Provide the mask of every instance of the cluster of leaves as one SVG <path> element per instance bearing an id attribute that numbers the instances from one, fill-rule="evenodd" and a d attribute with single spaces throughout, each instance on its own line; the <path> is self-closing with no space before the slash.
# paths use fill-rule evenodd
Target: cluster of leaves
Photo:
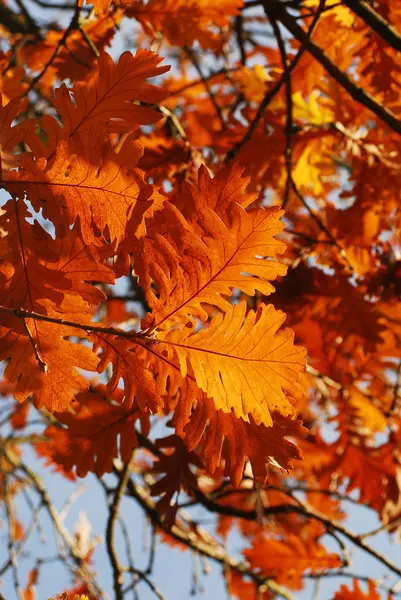
<path id="1" fill-rule="evenodd" d="M 54 6 L 38 0 L 32 10 L 19 1 L 20 14 L 0 1 L 2 44 L 0 51 L 0 168 L 2 195 L 0 222 L 0 360 L 4 362 L 0 391 L 4 395 L 0 461 L 0 500 L 8 520 L 10 557 L 0 571 L 11 569 L 18 585 L 16 560 L 36 525 L 27 529 L 16 517 L 16 501 L 22 494 L 37 493 L 68 553 L 74 586 L 64 597 L 102 598 L 93 568 L 93 548 L 70 537 L 38 477 L 25 460 L 23 444 L 31 445 L 44 464 L 68 479 L 111 473 L 117 480 L 105 534 L 117 600 L 124 598 L 124 572 L 156 592 L 147 572 L 120 566 L 114 543 L 114 530 L 122 495 L 139 503 L 161 541 L 194 551 L 223 565 L 227 588 L 234 597 L 265 600 L 302 589 L 307 578 L 355 576 L 354 583 L 340 586 L 332 600 L 379 600 L 379 587 L 366 572 L 367 593 L 349 567 L 348 543 L 371 555 L 393 575 L 401 576 L 401 569 L 365 541 L 383 529 L 396 534 L 401 520 L 401 400 L 401 265 L 399 191 L 401 182 L 400 91 L 401 10 L 390 0 L 352 2 L 257 0 L 101 0 Z M 350 500 L 373 511 L 382 526 L 361 536 L 342 525 Z M 213 535 L 181 512 L 182 504 L 218 515 Z M 228 556 L 221 541 L 236 528 L 244 540 L 243 563 Z M 35 563 L 19 596 L 31 600 L 43 564 Z M 129 28 L 131 50 L 112 56 L 108 48 L 114 40 L 122 45 L 120 28 Z M 400 590 L 396 584 L 383 589 L 389 598 Z M 38 7 L 49 13 L 49 20 L 36 19 Z M 54 24 L 54 9 L 63 25 Z"/>

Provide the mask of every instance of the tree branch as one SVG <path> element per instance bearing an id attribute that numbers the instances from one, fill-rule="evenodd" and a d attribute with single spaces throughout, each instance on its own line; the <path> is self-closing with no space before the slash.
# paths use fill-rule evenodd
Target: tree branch
<path id="1" fill-rule="evenodd" d="M 185 530 L 175 524 L 170 529 L 162 520 L 161 516 L 157 510 L 155 503 L 146 491 L 146 490 L 129 479 L 127 486 L 127 493 L 136 500 L 143 509 L 155 526 L 164 531 L 174 539 L 202 555 L 207 557 L 214 561 L 243 575 L 250 577 L 258 586 L 265 585 L 274 593 L 285 600 L 291 600 L 292 597 L 288 591 L 280 585 L 273 581 L 269 580 L 252 571 L 246 564 L 231 557 L 222 546 L 218 544 L 213 540 L 213 544 L 207 542 L 196 536 L 193 532 Z M 115 463 L 114 472 L 120 476 L 121 469 Z"/>
<path id="2" fill-rule="evenodd" d="M 367 108 L 371 111 L 397 133 L 401 134 L 401 121 L 388 109 L 378 102 L 367 92 L 362 88 L 358 87 L 341 69 L 337 67 L 325 53 L 320 46 L 311 41 L 308 35 L 290 14 L 286 10 L 284 4 L 279 0 L 260 0 L 268 16 L 273 9 L 275 16 L 300 43 L 304 45 L 310 54 L 325 68 L 329 75 L 335 79 L 350 95 L 353 99 Z"/>
<path id="3" fill-rule="evenodd" d="M 263 116 L 266 109 L 270 103 L 281 89 L 281 87 L 285 84 L 302 57 L 303 54 L 307 47 L 307 41 L 310 39 L 317 24 L 320 14 L 318 10 L 309 28 L 305 38 L 292 61 L 288 64 L 281 77 L 272 88 L 268 91 L 260 104 L 255 116 L 244 136 L 233 147 L 227 154 L 225 160 L 226 165 L 231 160 L 236 157 L 242 148 L 251 138 Z"/>
<path id="4" fill-rule="evenodd" d="M 133 458 L 133 453 L 131 459 L 126 463 L 121 471 L 118 485 L 115 492 L 113 501 L 110 506 L 109 518 L 108 518 L 106 530 L 106 545 L 113 573 L 113 584 L 115 595 L 115 600 L 123 600 L 124 595 L 123 592 L 123 568 L 119 561 L 115 546 L 115 527 L 117 522 L 119 509 L 121 501 L 125 492 L 130 475 Z"/>
<path id="5" fill-rule="evenodd" d="M 388 44 L 396 50 L 401 52 L 401 35 L 378 13 L 364 0 L 343 0 L 346 5 L 358 16 L 373 30 Z"/>

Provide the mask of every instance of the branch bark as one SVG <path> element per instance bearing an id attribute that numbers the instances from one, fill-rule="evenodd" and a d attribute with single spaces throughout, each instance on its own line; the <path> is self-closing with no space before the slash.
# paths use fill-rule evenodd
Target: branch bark
<path id="1" fill-rule="evenodd" d="M 344 0 L 344 3 L 358 16 L 373 30 L 388 44 L 396 50 L 401 52 L 401 35 L 378 13 L 364 0 Z"/>
<path id="2" fill-rule="evenodd" d="M 373 96 L 357 85 L 340 69 L 336 66 L 320 47 L 311 40 L 308 35 L 290 14 L 286 10 L 283 4 L 280 0 L 262 0 L 261 3 L 268 17 L 273 9 L 275 16 L 298 41 L 305 46 L 309 53 L 325 68 L 329 75 L 335 79 L 351 96 L 354 100 L 366 107 L 397 133 L 401 134 L 401 122 L 391 111 L 375 100 Z"/>

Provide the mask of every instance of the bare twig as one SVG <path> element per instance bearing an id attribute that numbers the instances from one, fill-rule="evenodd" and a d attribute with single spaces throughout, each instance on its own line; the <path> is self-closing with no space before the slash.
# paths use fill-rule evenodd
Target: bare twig
<path id="1" fill-rule="evenodd" d="M 290 173 L 290 184 L 291 188 L 297 197 L 301 202 L 308 212 L 311 217 L 325 234 L 331 241 L 333 246 L 337 248 L 341 257 L 346 261 L 350 270 L 353 271 L 353 267 L 345 251 L 319 217 L 311 208 L 308 204 L 303 196 L 300 192 L 294 180 Z"/>
<path id="2" fill-rule="evenodd" d="M 123 573 L 124 569 L 120 563 L 115 546 L 115 527 L 117 522 L 119 509 L 129 478 L 133 459 L 133 454 L 122 470 L 118 485 L 115 492 L 113 500 L 110 506 L 109 518 L 108 518 L 106 530 L 106 544 L 113 573 L 113 584 L 115 595 L 115 600 L 123 600 Z"/>
<path id="3" fill-rule="evenodd" d="M 59 514 L 54 507 L 48 494 L 38 476 L 25 464 L 20 459 L 20 458 L 8 449 L 4 449 L 4 456 L 9 463 L 16 469 L 22 471 L 31 483 L 33 488 L 41 498 L 42 504 L 45 508 L 50 518 L 57 533 L 63 541 L 64 545 L 67 549 L 70 557 L 75 564 L 80 575 L 86 582 L 88 586 L 93 592 L 101 597 L 104 597 L 103 591 L 95 580 L 93 574 L 89 572 L 83 561 L 82 557 L 74 550 L 74 543 Z"/>
<path id="4" fill-rule="evenodd" d="M 388 44 L 396 50 L 401 52 L 401 35 L 378 13 L 374 10 L 373 6 L 364 0 L 344 0 L 344 3 L 357 15 Z"/>
<path id="5" fill-rule="evenodd" d="M 175 524 L 169 529 L 163 521 L 161 516 L 156 507 L 155 503 L 144 488 L 136 484 L 130 479 L 127 485 L 127 493 L 136 500 L 148 516 L 153 524 L 170 535 L 174 539 L 182 543 L 186 546 L 222 565 L 226 568 L 230 568 L 243 575 L 247 575 L 257 584 L 264 584 L 273 592 L 278 596 L 287 600 L 291 600 L 292 596 L 284 587 L 273 581 L 269 580 L 252 571 L 246 564 L 231 557 L 221 545 L 214 541 L 207 541 L 200 536 L 196 536 L 193 532 L 187 531 Z M 121 472 L 116 464 L 114 471 Z M 205 531 L 204 533 L 205 538 L 210 537 Z"/>
<path id="6" fill-rule="evenodd" d="M 8 478 L 5 479 L 5 504 L 8 523 L 8 551 L 13 577 L 14 589 L 19 600 L 25 600 L 20 586 L 18 573 L 17 556 L 14 544 L 15 535 L 14 531 L 16 523 L 13 510 L 10 487 Z"/>
<path id="7" fill-rule="evenodd" d="M 55 59 L 65 44 L 67 39 L 71 32 L 78 28 L 79 22 L 80 7 L 76 5 L 74 14 L 68 26 L 65 30 L 56 47 L 54 51 L 42 69 L 41 72 L 32 79 L 25 93 L 26 96 L 36 85 L 42 78 L 53 63 Z"/>
<path id="8" fill-rule="evenodd" d="M 308 35 L 296 21 L 287 11 L 283 3 L 279 0 L 262 0 L 261 3 L 267 12 L 274 10 L 275 15 L 289 31 L 327 71 L 329 75 L 335 79 L 351 96 L 354 100 L 366 107 L 397 133 L 401 133 L 401 121 L 388 109 L 376 100 L 366 91 L 351 80 L 346 73 L 336 66 L 320 47 L 313 42 Z"/>
<path id="9" fill-rule="evenodd" d="M 254 118 L 245 134 L 226 155 L 225 162 L 226 163 L 235 158 L 245 144 L 249 141 L 256 130 L 263 116 L 266 109 L 288 79 L 295 68 L 298 64 L 303 54 L 307 47 L 307 43 L 312 35 L 317 24 L 320 15 L 318 11 L 306 34 L 302 31 L 305 36 L 295 56 L 282 75 L 276 83 L 265 95 L 258 109 Z"/>
<path id="10" fill-rule="evenodd" d="M 39 351 L 37 342 L 34 339 L 26 321 L 23 317 L 21 320 L 24 328 L 31 343 L 35 356 L 39 368 L 43 373 L 47 373 L 48 369 L 48 365 L 42 358 Z"/>
<path id="11" fill-rule="evenodd" d="M 184 50 L 191 61 L 197 72 L 209 96 L 211 102 L 214 108 L 223 128 L 226 126 L 221 107 L 217 102 L 216 97 L 210 85 L 207 77 L 205 77 L 201 68 L 197 57 L 193 50 L 189 46 L 184 46 Z"/>
<path id="12" fill-rule="evenodd" d="M 285 208 L 290 196 L 292 173 L 292 139 L 293 117 L 292 84 L 291 75 L 289 72 L 289 67 L 290 65 L 287 54 L 284 41 L 279 27 L 276 21 L 272 18 L 271 23 L 276 38 L 282 61 L 283 71 L 285 78 L 286 100 L 285 149 L 285 155 L 286 177 L 285 189 L 283 198 L 282 207 Z"/>

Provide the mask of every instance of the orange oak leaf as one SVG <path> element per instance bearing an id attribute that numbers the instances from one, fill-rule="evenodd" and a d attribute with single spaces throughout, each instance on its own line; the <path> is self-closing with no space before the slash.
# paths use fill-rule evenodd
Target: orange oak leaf
<path id="1" fill-rule="evenodd" d="M 214 306 L 224 311 L 229 310 L 231 305 L 226 298 L 232 295 L 234 288 L 254 296 L 257 290 L 267 296 L 274 290 L 271 281 L 286 273 L 287 267 L 276 260 L 277 255 L 285 252 L 285 245 L 274 237 L 284 228 L 279 219 L 283 212 L 276 208 L 266 209 L 262 208 L 246 211 L 234 201 L 227 210 L 229 222 L 225 224 L 212 208 L 200 206 L 197 212 L 197 228 L 202 228 L 202 235 L 198 235 L 171 203 L 166 204 L 164 210 L 154 217 L 153 228 L 161 233 L 143 238 L 139 243 L 140 253 L 135 254 L 134 263 L 139 280 L 145 291 L 148 303 L 152 310 L 143 326 L 166 328 L 175 321 L 188 320 L 189 315 L 207 321 L 208 315 L 202 305 Z"/>
<path id="2" fill-rule="evenodd" d="M 88 384 L 83 377 L 77 372 L 77 368 L 92 371 L 96 370 L 98 359 L 90 349 L 81 344 L 68 341 L 70 337 L 85 338 L 85 332 L 61 325 L 27 318 L 16 318 L 0 312 L 0 360 L 8 361 L 3 375 L 7 381 L 15 384 L 14 397 L 21 403 L 32 393 L 35 406 L 40 407 L 45 406 L 50 411 L 66 409 L 73 399 L 76 392 L 88 389 Z"/>
<path id="3" fill-rule="evenodd" d="M 298 448 L 291 442 L 287 440 L 286 436 L 296 437 L 305 436 L 308 431 L 302 427 L 302 422 L 284 418 L 277 414 L 272 414 L 273 427 L 267 427 L 262 424 L 257 426 L 251 417 L 249 422 L 236 418 L 233 413 L 226 413 L 216 409 L 212 400 L 202 395 L 195 403 L 195 407 L 189 417 L 189 421 L 183 428 L 182 425 L 187 419 L 176 409 L 173 420 L 178 434 L 182 437 L 187 448 L 191 451 L 195 451 L 200 457 L 207 471 L 213 476 L 222 464 L 225 475 L 230 477 L 234 486 L 239 486 L 247 459 L 250 462 L 254 478 L 262 483 L 266 482 L 268 473 L 267 468 L 269 464 L 285 470 L 292 469 L 291 459 L 301 459 L 301 454 Z"/>
<path id="4" fill-rule="evenodd" d="M 63 296 L 57 289 L 63 286 L 63 275 L 55 270 L 51 270 L 46 266 L 55 259 L 55 254 L 48 250 L 52 241 L 50 236 L 41 226 L 28 223 L 27 219 L 31 216 L 24 202 L 10 200 L 4 206 L 0 219 L 1 236 L 0 241 L 0 248 L 2 259 L 0 263 L 0 304 L 12 308 L 22 308 L 43 312 L 42 300 L 46 299 L 58 305 L 62 300 Z"/>
<path id="5" fill-rule="evenodd" d="M 32 568 L 28 573 L 26 587 L 22 592 L 22 596 L 23 600 L 35 600 L 36 594 L 35 587 L 38 581 L 39 572 L 37 568 Z"/>
<path id="6" fill-rule="evenodd" d="M 54 160 L 48 165 L 45 158 L 33 161 L 29 155 L 21 163 L 22 167 L 20 171 L 12 171 L 3 183 L 14 197 L 23 198 L 25 192 L 37 211 L 42 208 L 44 217 L 52 220 L 58 234 L 60 227 L 73 224 L 79 219 L 83 238 L 86 243 L 103 244 L 106 236 L 113 245 L 118 245 L 124 237 L 132 212 L 136 212 L 133 223 L 140 230 L 144 215 L 152 206 L 152 187 L 144 182 L 143 172 L 134 167 L 142 154 L 142 145 L 128 138 L 120 153 L 116 154 L 108 145 L 104 145 L 101 136 L 92 131 L 83 136 L 76 136 L 73 141 L 61 141 L 58 146 Z M 130 156 L 129 168 L 126 161 L 128 152 Z M 136 231 L 130 231 L 134 236 Z"/>
<path id="7" fill-rule="evenodd" d="M 161 100 L 163 92 L 155 86 L 146 82 L 148 78 L 157 76 L 169 70 L 169 66 L 158 66 L 163 58 L 148 50 L 140 49 L 134 55 L 129 51 L 122 53 L 116 65 L 108 53 L 102 53 L 99 59 L 98 64 L 84 81 L 78 82 L 70 89 L 64 85 L 55 90 L 55 96 L 53 103 L 63 123 L 62 137 L 69 137 L 81 134 L 84 130 L 102 126 L 110 131 L 123 132 L 130 132 L 139 125 L 152 123 L 161 118 L 161 115 L 151 108 L 138 103 L 153 104 Z"/>
<path id="8" fill-rule="evenodd" d="M 68 33 L 67 42 L 60 46 L 60 42 L 66 34 L 65 29 L 50 29 L 42 39 L 34 44 L 27 44 L 17 51 L 18 57 L 22 61 L 35 73 L 40 73 L 47 65 L 47 70 L 37 83 L 42 92 L 51 97 L 52 95 L 51 88 L 56 78 L 60 80 L 69 79 L 73 81 L 81 81 L 86 78 L 91 68 L 93 68 L 97 57 L 93 50 L 94 45 L 100 53 L 111 42 L 124 13 L 120 10 L 115 10 L 108 14 L 101 15 L 94 19 L 85 20 L 80 26 L 80 30 L 73 30 Z M 92 47 L 87 43 L 87 39 L 91 40 Z M 53 55 L 57 50 L 57 56 Z"/>
<path id="9" fill-rule="evenodd" d="M 155 412 L 163 403 L 154 377 L 149 365 L 148 351 L 139 344 L 135 344 L 129 338 L 125 339 L 116 335 L 99 333 L 101 334 L 91 334 L 90 339 L 93 344 L 94 351 L 101 349 L 100 360 L 97 369 L 99 373 L 104 372 L 108 365 L 112 364 L 113 372 L 108 382 L 107 387 L 110 393 L 115 391 L 121 379 L 124 383 L 124 401 L 127 406 L 133 405 L 134 400 L 141 410 Z"/>
<path id="10" fill-rule="evenodd" d="M 328 480 L 330 475 L 335 472 L 339 483 L 343 480 L 347 480 L 346 492 L 350 493 L 354 490 L 359 490 L 359 502 L 365 503 L 378 511 L 382 510 L 386 496 L 384 492 L 389 480 L 394 479 L 396 472 L 396 464 L 394 460 L 394 447 L 390 444 L 384 444 L 377 448 L 363 447 L 363 445 L 355 445 L 348 442 L 344 448 L 341 440 L 333 448 L 337 451 L 333 454 L 331 463 L 323 467 L 319 477 L 325 476 Z"/>
<path id="11" fill-rule="evenodd" d="M 53 261 L 44 263 L 48 269 L 63 275 L 60 287 L 53 286 L 66 296 L 73 298 L 72 309 L 76 313 L 81 307 L 83 302 L 92 305 L 96 305 L 104 301 L 107 297 L 97 284 L 112 284 L 116 281 L 114 271 L 107 263 L 113 253 L 109 244 L 98 246 L 85 244 L 82 238 L 79 227 L 70 228 L 64 223 L 59 229 L 59 236 L 49 244 L 49 255 L 54 257 Z M 67 312 L 65 301 L 60 305 L 53 310 Z"/>
<path id="12" fill-rule="evenodd" d="M 18 164 L 18 157 L 10 153 L 23 138 L 24 132 L 24 127 L 20 124 L 12 126 L 14 120 L 26 107 L 27 101 L 20 98 L 15 98 L 3 105 L 3 100 L 0 88 L 0 178 L 4 171 Z"/>
<path id="13" fill-rule="evenodd" d="M 25 69 L 21 66 L 11 66 L 12 52 L 0 52 L 0 88 L 2 96 L 2 101 L 0 101 L 1 106 L 5 105 L 11 100 L 22 96 L 28 85 L 24 80 L 25 76 Z"/>
<path id="14" fill-rule="evenodd" d="M 227 214 L 229 207 L 235 203 L 245 209 L 252 206 L 258 198 L 259 194 L 254 192 L 248 192 L 247 189 L 251 179 L 249 176 L 244 176 L 244 167 L 235 161 L 221 169 L 212 178 L 206 167 L 203 164 L 199 169 L 197 186 L 192 186 L 187 182 L 178 195 L 172 199 L 174 203 L 184 215 L 185 219 L 195 226 L 197 222 L 197 212 L 202 209 L 205 205 L 214 211 L 223 221 L 228 226 L 229 220 Z"/>
<path id="15" fill-rule="evenodd" d="M 110 6 L 111 2 L 111 0 L 78 0 L 78 4 L 79 6 L 88 5 L 93 5 L 96 14 L 106 14 Z M 118 4 L 120 0 L 117 0 L 116 4 Z"/>
<path id="16" fill-rule="evenodd" d="M 302 539 L 294 534 L 287 534 L 284 539 L 268 538 L 262 531 L 253 539 L 251 548 L 245 550 L 244 554 L 250 564 L 268 578 L 273 578 L 292 589 L 302 589 L 302 576 L 308 572 L 313 574 L 340 567 L 342 559 L 336 554 L 327 552 L 323 545 L 313 539 Z"/>
<path id="17" fill-rule="evenodd" d="M 167 437 L 156 440 L 156 446 L 160 453 L 150 472 L 158 479 L 151 485 L 151 496 L 162 496 L 157 503 L 158 510 L 165 516 L 167 523 L 171 524 L 174 522 L 176 513 L 176 503 L 173 505 L 173 497 L 179 494 L 181 488 L 185 493 L 190 494 L 191 488 L 197 488 L 197 478 L 193 471 L 194 467 L 198 468 L 202 465 L 196 454 L 188 451 L 180 438 L 176 435 L 172 435 Z"/>
<path id="18" fill-rule="evenodd" d="M 154 351 L 158 353 L 165 352 L 170 360 L 178 359 L 183 378 L 192 373 L 199 388 L 212 398 L 216 408 L 226 412 L 233 410 L 235 417 L 247 420 L 249 413 L 257 425 L 263 422 L 267 427 L 273 424 L 271 413 L 276 411 L 285 416 L 294 415 L 294 408 L 288 395 L 295 397 L 303 393 L 298 381 L 300 374 L 305 368 L 305 349 L 293 345 L 294 334 L 290 329 L 279 330 L 285 319 L 284 313 L 275 310 L 272 305 L 261 305 L 255 314 L 253 310 L 246 314 L 246 302 L 240 302 L 224 315 L 221 314 L 212 319 L 208 328 L 197 331 L 189 327 L 180 327 L 166 332 L 159 331 Z"/>
<path id="19" fill-rule="evenodd" d="M 78 581 L 71 589 L 65 590 L 62 594 L 58 595 L 55 599 L 51 598 L 48 600 L 100 600 L 99 596 L 94 594 L 90 591 L 88 583 L 82 583 Z"/>
<path id="20" fill-rule="evenodd" d="M 237 16 L 243 4 L 243 0 L 149 0 L 146 4 L 141 0 L 137 0 L 132 7 L 128 4 L 127 14 L 139 20 L 147 33 L 153 36 L 160 31 L 172 44 L 191 45 L 196 39 L 204 49 L 218 47 L 219 36 L 211 30 L 210 25 L 222 27 L 228 24 L 230 17 Z"/>
<path id="21" fill-rule="evenodd" d="M 354 579 L 352 589 L 345 585 L 342 585 L 339 590 L 334 594 L 333 600 L 380 600 L 380 596 L 373 581 L 369 580 L 367 584 L 367 593 L 363 592 L 358 581 Z"/>
<path id="22" fill-rule="evenodd" d="M 90 470 L 100 476 L 105 473 L 112 471 L 114 459 L 120 456 L 122 461 L 126 462 L 130 459 L 132 451 L 138 444 L 135 427 L 137 422 L 141 423 L 142 434 L 147 435 L 149 426 L 148 417 L 140 411 L 136 404 L 132 405 L 122 402 L 123 394 L 119 391 L 110 398 L 104 386 L 98 386 L 94 392 L 86 392 L 77 395 L 73 404 L 73 412 L 64 412 L 56 415 L 62 426 L 54 425 L 47 427 L 44 433 L 50 440 L 37 443 L 36 448 L 39 455 L 47 459 L 47 464 L 55 463 L 62 466 L 67 473 L 74 469 L 79 477 L 85 477 Z"/>
<path id="23" fill-rule="evenodd" d="M 70 310 L 74 312 L 82 311 L 85 304 L 98 304 L 104 300 L 106 296 L 93 282 L 113 284 L 115 277 L 114 272 L 106 263 L 111 254 L 110 245 L 99 247 L 87 245 L 83 242 L 78 226 L 71 229 L 64 223 L 59 226 L 59 236 L 55 239 L 36 222 L 32 225 L 26 220 L 31 216 L 25 204 L 19 201 L 9 201 L 4 207 L 3 213 L 0 217 L 0 227 L 2 231 L 0 246 L 2 257 L 0 264 L 0 279 L 2 283 L 0 295 L 0 305 L 12 307 L 23 308 L 40 312 L 46 312 L 46 305 L 51 305 L 53 309 L 59 312 L 68 312 L 63 298 L 74 297 L 75 304 L 69 303 Z"/>
<path id="24" fill-rule="evenodd" d="M 263 591 L 258 590 L 255 583 L 249 581 L 245 581 L 241 575 L 236 571 L 232 570 L 226 571 L 226 579 L 229 593 L 239 600 L 273 600 L 274 596 L 269 590 Z"/>
<path id="25" fill-rule="evenodd" d="M 10 424 L 14 430 L 23 430 L 27 422 L 30 406 L 27 400 L 20 404 L 16 404 L 10 416 Z"/>
<path id="26" fill-rule="evenodd" d="M 138 166 L 146 172 L 148 177 L 152 177 L 155 184 L 161 184 L 163 180 L 171 178 L 186 171 L 190 157 L 190 151 L 182 141 L 173 139 L 159 135 L 146 135 L 140 136 L 140 140 L 144 147 L 144 155 L 140 160 Z"/>

